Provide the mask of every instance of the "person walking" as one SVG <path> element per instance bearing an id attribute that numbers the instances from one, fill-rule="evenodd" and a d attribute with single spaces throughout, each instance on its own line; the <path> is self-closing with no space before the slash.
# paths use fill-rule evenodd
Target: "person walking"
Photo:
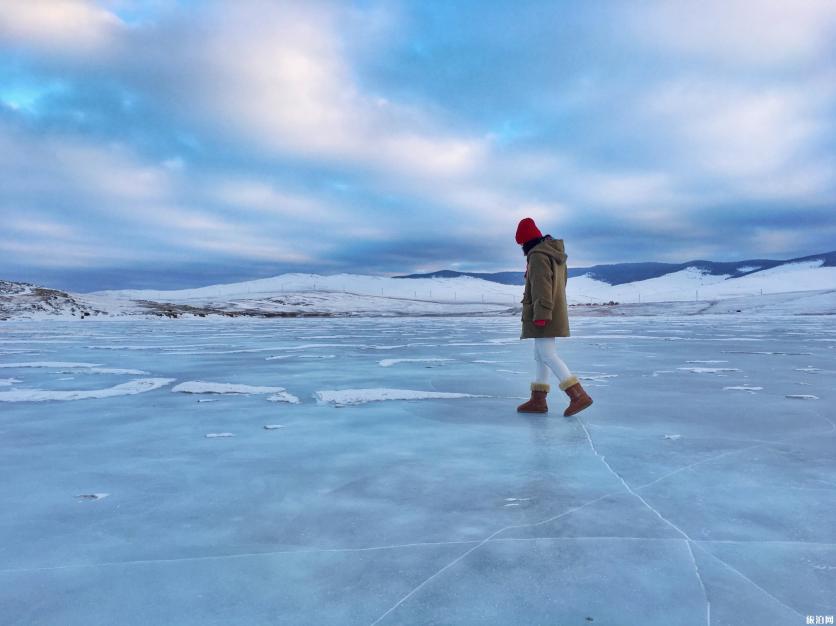
<path id="1" fill-rule="evenodd" d="M 565 290 L 568 277 L 566 263 L 567 257 L 562 239 L 555 239 L 548 235 L 543 236 L 532 218 L 526 218 L 520 221 L 516 233 L 516 242 L 521 246 L 527 261 L 524 296 L 522 302 L 522 326 L 521 339 L 533 338 L 536 367 L 535 381 L 530 385 L 531 395 L 529 400 L 518 407 L 517 411 L 523 413 L 547 413 L 548 409 L 546 398 L 550 390 L 548 382 L 549 370 L 557 377 L 560 389 L 568 395 L 570 403 L 564 412 L 564 416 L 571 416 L 589 407 L 593 401 L 556 352 L 555 337 L 569 337 L 568 309 Z"/>

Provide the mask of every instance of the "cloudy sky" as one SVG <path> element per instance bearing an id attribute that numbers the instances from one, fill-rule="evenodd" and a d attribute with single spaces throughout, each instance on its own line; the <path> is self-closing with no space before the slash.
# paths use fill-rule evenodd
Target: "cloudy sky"
<path id="1" fill-rule="evenodd" d="M 449 268 L 479 271 L 521 269 L 522 257 L 512 238 L 518 219 L 531 215 L 552 235 L 565 238 L 571 265 L 648 260 L 786 258 L 836 249 L 836 2 L 825 0 L 719 0 L 615 2 L 438 1 L 262 1 L 0 0 L 0 277 L 82 290 L 141 286 L 180 287 L 267 276 L 289 271 L 391 273 Z"/>

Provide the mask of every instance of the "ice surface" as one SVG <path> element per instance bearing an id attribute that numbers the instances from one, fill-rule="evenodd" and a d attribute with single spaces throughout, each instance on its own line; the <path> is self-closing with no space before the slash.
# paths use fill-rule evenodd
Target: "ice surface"
<path id="1" fill-rule="evenodd" d="M 343 406 L 390 400 L 452 399 L 475 397 L 471 394 L 455 393 L 402 389 L 380 388 L 366 388 L 362 389 L 327 390 L 317 391 L 315 395 L 318 402 L 323 403 L 330 403 L 336 406 Z"/>
<path id="2" fill-rule="evenodd" d="M 0 352 L 5 394 L 20 394 L 0 409 L 0 624 L 142 624 L 445 624 L 804 625 L 806 615 L 833 615 L 836 590 L 836 443 L 833 317 L 736 316 L 572 318 L 574 337 L 557 342 L 558 353 L 576 373 L 588 376 L 595 405 L 571 419 L 561 417 L 566 398 L 553 383 L 549 415 L 519 415 L 514 408 L 528 392 L 529 376 L 496 371 L 493 360 L 517 372 L 534 372 L 532 342 L 518 340 L 518 321 L 510 318 L 183 320 L 0 324 L 0 348 L 51 351 L 44 367 L 28 367 L 16 353 Z M 104 393 L 127 384 L 124 369 L 147 371 L 161 385 L 134 396 Z M 418 401 L 379 399 L 385 390 L 458 395 Z M 200 381 L 214 394 L 170 393 L 173 386 Z M 325 391 L 359 403 L 338 409 L 314 395 Z M 81 374 L 93 367 L 114 370 L 67 381 L 59 369 Z M 678 369 L 684 365 L 731 370 L 699 374 Z M 264 360 L 285 354 L 337 358 Z M 62 394 L 78 398 L 76 402 L 37 402 Z M 270 391 L 219 394 L 229 386 Z M 799 382 L 816 401 L 798 401 Z M 380 367 L 381 355 L 399 360 L 396 366 Z M 299 402 L 265 402 L 285 393 Z"/>
<path id="3" fill-rule="evenodd" d="M 390 367 L 399 363 L 416 362 L 424 362 L 433 363 L 450 361 L 453 359 L 445 358 L 424 358 L 422 359 L 384 359 L 379 361 L 379 365 L 382 367 Z"/>

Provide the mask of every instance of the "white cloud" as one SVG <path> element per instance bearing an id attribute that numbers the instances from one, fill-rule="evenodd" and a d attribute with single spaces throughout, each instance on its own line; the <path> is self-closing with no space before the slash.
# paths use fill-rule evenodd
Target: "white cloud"
<path id="1" fill-rule="evenodd" d="M 815 61 L 830 47 L 836 34 L 836 4 L 831 0 L 704 0 L 699 2 L 659 0 L 641 5 L 643 10 L 636 11 L 636 5 L 630 4 L 632 26 L 638 36 L 654 46 L 661 46 L 681 53 L 705 57 L 731 64 L 771 65 Z"/>
<path id="2" fill-rule="evenodd" d="M 10 43 L 53 53 L 68 54 L 72 56 L 96 53 L 113 43 L 123 25 L 117 16 L 90 0 L 1 0 L 0 5 L 0 43 Z"/>
<path id="3" fill-rule="evenodd" d="M 644 101 L 645 123 L 666 129 L 671 153 L 684 171 L 712 177 L 733 190 L 745 192 L 747 197 L 799 197 L 833 190 L 834 178 L 828 175 L 817 149 L 818 141 L 832 126 L 829 110 L 834 90 L 822 81 L 808 81 L 802 85 L 797 84 L 759 86 L 696 78 L 676 80 L 651 91 Z"/>

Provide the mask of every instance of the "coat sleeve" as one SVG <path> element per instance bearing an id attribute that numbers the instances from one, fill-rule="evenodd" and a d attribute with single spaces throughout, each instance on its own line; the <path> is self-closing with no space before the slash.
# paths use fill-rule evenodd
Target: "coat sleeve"
<path id="1" fill-rule="evenodd" d="M 551 259 L 547 254 L 537 253 L 529 256 L 528 272 L 531 278 L 531 288 L 534 320 L 551 320 L 553 309 L 553 286 L 554 276 Z"/>

